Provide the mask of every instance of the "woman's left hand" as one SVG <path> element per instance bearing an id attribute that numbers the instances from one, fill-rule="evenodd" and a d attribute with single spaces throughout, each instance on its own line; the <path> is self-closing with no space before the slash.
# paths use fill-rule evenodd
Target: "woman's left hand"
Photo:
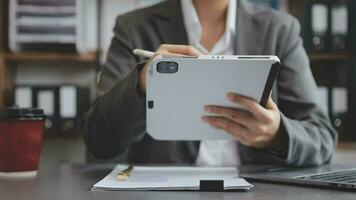
<path id="1" fill-rule="evenodd" d="M 281 119 L 280 113 L 277 106 L 270 96 L 267 102 L 266 108 L 263 107 L 255 101 L 246 97 L 233 93 L 228 93 L 228 99 L 232 102 L 238 104 L 241 108 L 234 108 L 211 105 L 205 106 L 204 110 L 209 113 L 214 114 L 213 116 L 203 116 L 202 120 L 215 128 L 224 130 L 235 138 L 241 143 L 247 146 L 258 148 L 264 148 L 269 146 L 277 138 L 278 134 L 277 134 L 280 127 Z"/>

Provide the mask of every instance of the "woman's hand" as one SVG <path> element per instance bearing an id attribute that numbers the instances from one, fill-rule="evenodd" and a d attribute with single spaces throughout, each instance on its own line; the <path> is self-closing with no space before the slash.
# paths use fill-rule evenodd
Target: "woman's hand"
<path id="1" fill-rule="evenodd" d="M 228 93 L 228 99 L 232 102 L 238 104 L 241 108 L 237 109 L 237 108 L 224 107 L 211 105 L 204 107 L 205 111 L 215 115 L 213 116 L 203 116 L 202 120 L 215 128 L 224 130 L 235 138 L 241 143 L 247 146 L 258 148 L 264 148 L 270 145 L 278 136 L 278 131 L 280 127 L 281 120 L 280 113 L 277 106 L 273 101 L 271 97 L 269 97 L 266 108 L 263 107 L 255 101 L 246 97 L 232 93 Z"/>

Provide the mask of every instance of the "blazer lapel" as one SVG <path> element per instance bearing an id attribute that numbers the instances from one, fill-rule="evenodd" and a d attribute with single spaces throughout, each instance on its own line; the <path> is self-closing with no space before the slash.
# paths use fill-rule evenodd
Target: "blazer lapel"
<path id="1" fill-rule="evenodd" d="M 237 0 L 236 25 L 235 49 L 235 54 L 240 55 L 248 54 L 252 55 L 256 55 L 261 54 L 265 33 L 267 29 L 267 25 L 259 23 L 256 19 L 258 16 L 259 12 L 255 10 L 251 4 L 245 0 Z"/>
<path id="2" fill-rule="evenodd" d="M 163 43 L 170 44 L 182 44 L 186 45 L 189 43 L 183 19 L 181 7 L 179 0 L 169 0 L 162 6 L 155 10 L 154 15 L 154 23 L 158 31 Z"/>

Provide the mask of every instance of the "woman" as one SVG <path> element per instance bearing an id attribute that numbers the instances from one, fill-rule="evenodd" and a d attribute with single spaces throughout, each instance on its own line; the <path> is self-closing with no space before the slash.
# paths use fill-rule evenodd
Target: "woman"
<path id="1" fill-rule="evenodd" d="M 172 0 L 119 16 L 114 29 L 115 34 L 110 47 L 106 65 L 102 70 L 99 85 L 100 94 L 98 99 L 94 104 L 87 119 L 85 140 L 90 151 L 99 158 L 108 158 L 122 154 L 122 161 L 138 163 L 184 163 L 206 165 L 236 165 L 242 163 L 258 163 L 304 165 L 322 164 L 331 160 L 337 136 L 326 113 L 318 106 L 317 88 L 310 70 L 308 59 L 299 36 L 300 27 L 296 19 L 287 14 L 260 7 L 243 0 Z M 227 99 L 247 109 L 250 113 L 244 113 L 231 108 L 211 106 L 205 108 L 206 112 L 219 116 L 203 116 L 203 121 L 234 136 L 236 141 L 174 142 L 155 141 L 145 131 L 145 109 L 144 100 L 146 88 L 145 72 L 150 62 L 134 56 L 131 51 L 137 47 L 153 51 L 157 54 L 170 55 L 231 54 L 253 54 L 277 55 L 281 60 L 282 67 L 266 107 L 262 107 L 252 100 L 237 94 L 228 94 Z"/>

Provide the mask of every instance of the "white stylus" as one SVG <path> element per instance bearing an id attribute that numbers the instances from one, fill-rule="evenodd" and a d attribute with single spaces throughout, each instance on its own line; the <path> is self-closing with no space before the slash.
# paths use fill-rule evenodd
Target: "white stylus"
<path id="1" fill-rule="evenodd" d="M 151 51 L 140 49 L 134 49 L 133 52 L 134 55 L 145 57 L 149 58 L 154 56 L 155 53 Z"/>

